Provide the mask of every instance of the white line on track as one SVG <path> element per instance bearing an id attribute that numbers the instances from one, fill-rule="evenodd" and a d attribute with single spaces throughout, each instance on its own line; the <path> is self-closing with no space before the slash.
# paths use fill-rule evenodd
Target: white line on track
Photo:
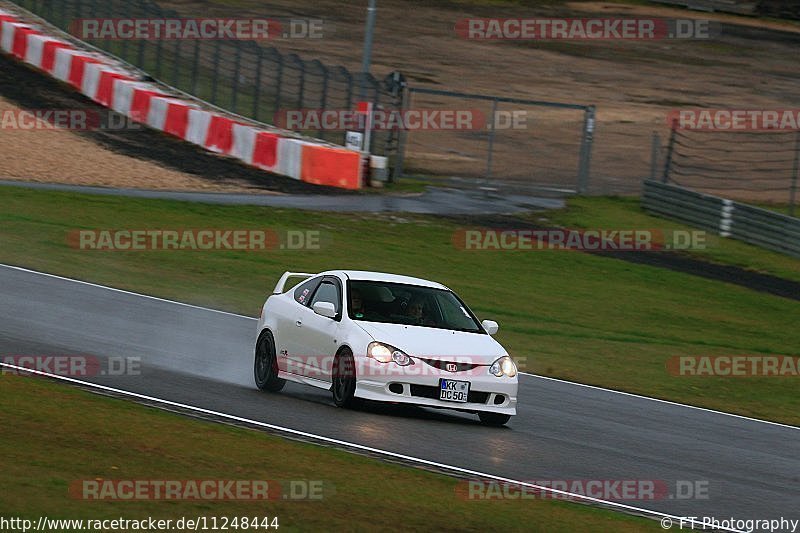
<path id="1" fill-rule="evenodd" d="M 800 427 L 767 420 L 759 419 L 697 406 L 656 398 L 622 391 L 569 381 L 551 377 L 521 372 L 520 374 L 544 380 L 586 388 L 623 395 L 630 397 L 652 401 L 674 406 L 692 409 L 709 413 L 714 414 L 727 416 L 749 421 L 771 425 L 794 430 L 800 430 Z"/>
<path id="2" fill-rule="evenodd" d="M 800 427 L 736 414 L 662 399 L 611 389 L 524 372 L 520 372 L 520 374 L 531 377 L 579 387 L 587 388 L 665 404 L 680 407 L 706 412 L 779 427 L 796 430 L 800 430 Z M 22 267 L 0 263 L 0 267 L 62 280 L 129 295 L 181 306 L 203 311 L 217 313 L 250 320 L 257 320 L 256 318 L 220 310 L 195 305 L 182 302 L 134 292 L 57 275 L 29 269 Z"/>
<path id="3" fill-rule="evenodd" d="M 0 366 L 25 374 L 32 374 L 76 384 L 121 395 L 218 417 L 309 439 L 324 443 L 336 445 L 422 465 L 430 466 L 460 475 L 469 475 L 481 480 L 491 480 L 507 483 L 561 496 L 569 497 L 597 504 L 609 506 L 619 510 L 638 513 L 665 520 L 677 521 L 680 526 L 686 525 L 687 528 L 697 526 L 702 529 L 702 523 L 690 517 L 682 517 L 661 512 L 560 490 L 514 479 L 450 465 L 328 437 L 207 409 L 89 382 L 14 365 L 0 361 Z M 740 530 L 721 528 L 720 529 L 737 533 L 746 533 Z"/>

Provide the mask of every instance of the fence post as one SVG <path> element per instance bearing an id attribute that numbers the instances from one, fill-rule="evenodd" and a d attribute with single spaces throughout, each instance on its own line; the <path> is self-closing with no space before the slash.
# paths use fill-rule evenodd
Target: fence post
<path id="1" fill-rule="evenodd" d="M 402 103 L 403 88 L 407 85 L 400 71 L 393 71 L 385 80 L 390 98 L 390 104 L 393 110 L 397 110 Z M 393 154 L 396 158 L 399 139 L 399 128 L 390 128 L 386 135 L 384 145 L 384 156 L 389 157 Z M 387 171 L 387 183 L 394 182 L 392 174 Z"/>
<path id="2" fill-rule="evenodd" d="M 172 85 L 176 87 L 180 87 L 179 83 L 179 77 L 180 59 L 181 39 L 176 39 L 173 55 L 172 83 Z"/>
<path id="3" fill-rule="evenodd" d="M 129 50 L 129 39 L 123 39 L 121 44 L 120 51 L 120 57 L 129 62 L 130 62 L 128 50 Z M 115 18 L 115 7 L 112 7 L 111 12 L 111 16 Z M 97 8 L 93 5 L 93 9 Z"/>
<path id="4" fill-rule="evenodd" d="M 370 83 L 372 90 L 372 97 L 367 101 L 371 101 L 373 112 L 370 118 L 371 125 L 374 123 L 375 110 L 379 109 L 381 104 L 380 97 L 380 89 L 379 82 L 370 74 L 368 74 L 366 83 Z M 373 126 L 372 131 L 369 154 L 374 153 L 374 148 L 378 138 L 378 132 L 375 131 Z"/>
<path id="5" fill-rule="evenodd" d="M 74 0 L 73 14 L 72 19 L 75 20 L 76 18 L 79 19 L 82 17 L 83 6 L 81 0 Z M 89 40 L 79 32 L 78 38 L 84 40 Z M 67 28 L 69 28 L 69 23 L 67 23 Z"/>
<path id="6" fill-rule="evenodd" d="M 241 58 L 242 44 L 237 42 L 236 45 L 236 50 L 234 62 L 234 68 L 232 84 L 231 105 L 233 113 L 238 113 L 238 97 L 239 81 L 241 62 Z"/>
<path id="7" fill-rule="evenodd" d="M 595 106 L 589 106 L 585 109 L 584 118 L 584 124 L 580 149 L 577 190 L 579 194 L 585 193 L 588 187 L 590 173 L 591 155 L 595 125 Z"/>
<path id="8" fill-rule="evenodd" d="M 211 103 L 217 104 L 217 95 L 219 72 L 220 54 L 221 44 L 221 40 L 217 39 L 215 42 L 212 79 Z"/>
<path id="9" fill-rule="evenodd" d="M 361 87 L 359 101 L 366 101 L 366 85 L 367 79 L 366 77 L 370 70 L 372 55 L 374 28 L 376 20 L 376 15 L 377 9 L 376 4 L 376 0 L 369 0 L 363 49 L 361 70 L 359 79 Z"/>
<path id="10" fill-rule="evenodd" d="M 793 170 L 790 189 L 789 214 L 791 216 L 795 216 L 796 195 L 797 191 L 798 172 L 800 172 L 800 129 L 795 134 L 795 144 Z"/>
<path id="11" fill-rule="evenodd" d="M 493 149 L 495 137 L 495 122 L 498 102 L 496 98 L 492 100 L 492 107 L 489 119 L 489 123 L 490 127 L 488 140 L 487 155 L 487 159 L 486 180 L 488 184 L 491 177 L 493 157 Z"/>
<path id="12" fill-rule="evenodd" d="M 325 110 L 327 105 L 327 95 L 328 91 L 329 75 L 328 70 L 321 62 L 317 61 L 318 65 L 321 70 L 322 74 L 322 82 L 320 100 L 320 109 Z M 325 131 L 320 128 L 319 133 L 320 137 L 325 136 Z"/>
<path id="13" fill-rule="evenodd" d="M 273 114 L 273 121 L 277 114 L 280 110 L 281 100 L 281 94 L 283 73 L 284 63 L 284 57 L 277 50 L 273 49 L 276 55 L 277 59 L 276 86 L 276 94 L 274 107 Z"/>
<path id="14" fill-rule="evenodd" d="M 298 107 L 302 110 L 305 94 L 305 86 L 306 66 L 306 62 L 302 60 L 299 60 L 300 70 L 300 76 L 298 94 Z"/>
<path id="15" fill-rule="evenodd" d="M 670 135 L 668 143 L 667 150 L 662 178 L 662 183 L 669 183 L 669 175 L 671 168 L 672 158 L 674 147 L 676 135 L 676 123 L 674 120 L 671 124 L 671 128 Z"/>
<path id="16" fill-rule="evenodd" d="M 148 39 L 139 38 L 138 41 L 139 44 L 137 52 L 135 66 L 141 69 L 145 69 L 144 61 L 145 53 L 145 47 Z"/>
<path id="17" fill-rule="evenodd" d="M 402 177 L 403 173 L 404 158 L 408 132 L 406 128 L 401 127 L 398 133 L 398 138 L 397 153 L 392 174 L 392 180 L 393 182 Z M 400 115 L 405 117 L 405 112 L 408 108 L 411 96 L 412 89 L 406 85 L 405 87 L 401 89 L 402 92 L 400 108 Z"/>
<path id="18" fill-rule="evenodd" d="M 162 55 L 163 39 L 158 38 L 160 39 L 156 39 L 156 62 L 154 70 L 154 78 L 161 80 L 162 59 Z"/>
<path id="19" fill-rule="evenodd" d="M 199 54 L 200 40 L 196 39 L 193 44 L 195 44 L 193 54 L 191 76 L 191 90 L 193 95 L 198 96 L 198 78 L 199 58 Z"/>
<path id="20" fill-rule="evenodd" d="M 42 12 L 42 18 L 49 20 L 54 20 L 54 12 L 55 12 L 53 3 L 49 2 L 43 5 Z"/>
<path id="21" fill-rule="evenodd" d="M 56 25 L 68 32 L 69 30 L 66 20 L 67 22 L 66 2 L 60 2 L 61 8 L 61 12 L 60 23 Z"/>
<path id="22" fill-rule="evenodd" d="M 253 117 L 257 122 L 259 119 L 259 105 L 261 85 L 262 66 L 263 54 L 263 50 L 259 45 L 257 53 L 257 58 L 254 83 L 253 109 L 252 112 Z"/>
<path id="23" fill-rule="evenodd" d="M 660 137 L 658 133 L 654 131 L 652 134 L 651 155 L 651 164 L 650 179 L 655 182 L 657 172 L 659 155 L 661 150 L 661 146 Z"/>
<path id="24" fill-rule="evenodd" d="M 344 76 L 347 80 L 346 99 L 346 110 L 352 110 L 353 104 L 353 79 L 352 75 L 348 70 L 341 67 L 343 71 Z"/>

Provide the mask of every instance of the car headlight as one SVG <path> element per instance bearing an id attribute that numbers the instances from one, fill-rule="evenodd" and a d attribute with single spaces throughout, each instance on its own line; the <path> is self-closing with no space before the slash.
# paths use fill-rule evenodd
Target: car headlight
<path id="1" fill-rule="evenodd" d="M 517 369 L 513 360 L 508 356 L 503 356 L 492 363 L 489 369 L 489 373 L 497 377 L 501 377 L 505 376 L 510 377 L 515 377 L 517 374 Z"/>
<path id="2" fill-rule="evenodd" d="M 367 348 L 367 356 L 372 358 L 379 362 L 384 363 L 393 362 L 400 366 L 407 366 L 414 363 L 413 362 L 410 357 L 402 351 L 392 346 L 377 342 L 371 342 Z"/>

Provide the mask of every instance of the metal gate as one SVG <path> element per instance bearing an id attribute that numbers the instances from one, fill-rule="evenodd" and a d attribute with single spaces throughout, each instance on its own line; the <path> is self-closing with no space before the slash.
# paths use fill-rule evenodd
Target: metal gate
<path id="1" fill-rule="evenodd" d="M 592 146 L 595 127 L 595 106 L 465 93 L 407 86 L 402 107 L 404 113 L 442 110 L 459 112 L 485 120 L 476 120 L 467 128 L 405 128 L 401 131 L 394 171 L 394 177 L 417 174 L 441 176 L 482 187 L 497 188 L 550 189 L 566 193 L 584 193 L 589 186 Z"/>

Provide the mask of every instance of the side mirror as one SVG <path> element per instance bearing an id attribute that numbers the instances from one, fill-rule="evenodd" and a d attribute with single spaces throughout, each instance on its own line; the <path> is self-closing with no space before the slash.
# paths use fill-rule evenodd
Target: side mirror
<path id="1" fill-rule="evenodd" d="M 486 331 L 490 335 L 494 335 L 498 332 L 499 326 L 497 322 L 490 320 L 483 320 L 481 324 Z"/>
<path id="2" fill-rule="evenodd" d="M 336 317 L 337 313 L 334 304 L 329 302 L 316 302 L 312 308 L 315 313 L 332 319 Z"/>

